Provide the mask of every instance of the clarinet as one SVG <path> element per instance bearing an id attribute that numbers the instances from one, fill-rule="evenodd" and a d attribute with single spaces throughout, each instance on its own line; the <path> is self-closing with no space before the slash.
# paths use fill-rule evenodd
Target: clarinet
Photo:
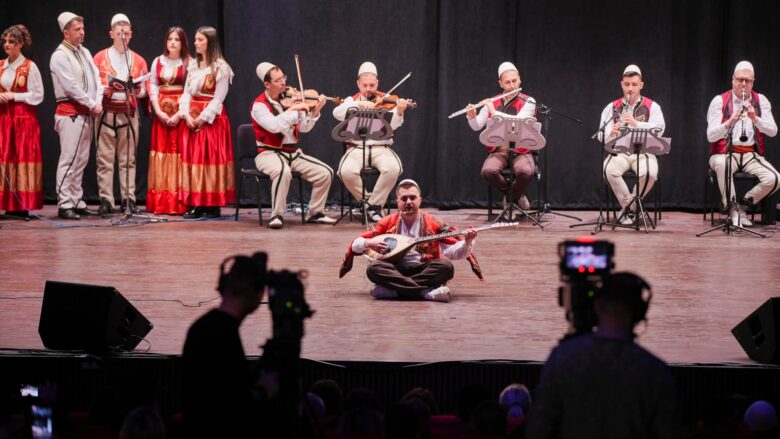
<path id="1" fill-rule="evenodd" d="M 747 142 L 748 138 L 746 134 L 744 117 L 742 117 L 741 120 L 742 126 L 742 130 L 741 134 L 739 138 L 740 142 Z M 745 102 L 745 90 L 743 87 L 741 94 L 741 101 L 742 107 L 740 111 L 741 113 L 744 112 L 745 106 L 744 108 Z"/>

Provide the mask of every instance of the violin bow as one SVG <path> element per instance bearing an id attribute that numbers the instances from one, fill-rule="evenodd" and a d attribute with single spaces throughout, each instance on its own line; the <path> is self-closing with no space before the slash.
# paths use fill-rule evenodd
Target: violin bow
<path id="1" fill-rule="evenodd" d="M 387 92 L 386 91 L 386 95 L 390 95 L 396 89 L 401 85 L 411 76 L 412 72 L 409 72 L 405 77 L 401 79 L 398 83 Z"/>
<path id="2" fill-rule="evenodd" d="M 301 102 L 305 103 L 306 102 L 305 97 L 305 90 L 303 86 L 302 79 L 300 63 L 300 58 L 298 54 L 294 54 L 295 61 L 297 74 L 299 83 L 300 90 L 300 94 Z"/>

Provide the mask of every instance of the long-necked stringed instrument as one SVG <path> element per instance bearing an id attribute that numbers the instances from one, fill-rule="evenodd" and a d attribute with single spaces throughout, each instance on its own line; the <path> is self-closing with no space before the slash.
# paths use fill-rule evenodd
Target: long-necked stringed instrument
<path id="1" fill-rule="evenodd" d="M 385 253 L 379 253 L 371 249 L 366 249 L 364 255 L 369 258 L 375 260 L 382 260 L 390 262 L 396 262 L 404 257 L 404 255 L 416 245 L 426 242 L 438 240 L 465 234 L 467 229 L 459 231 L 447 232 L 433 235 L 414 238 L 398 234 L 387 234 L 379 235 L 388 246 Z M 516 222 L 506 222 L 504 223 L 496 223 L 475 228 L 474 230 L 479 231 L 498 228 L 515 227 L 520 224 Z"/>

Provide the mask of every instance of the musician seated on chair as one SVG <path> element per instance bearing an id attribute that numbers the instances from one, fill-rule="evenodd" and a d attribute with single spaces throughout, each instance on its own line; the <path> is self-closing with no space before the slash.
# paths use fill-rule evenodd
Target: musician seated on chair
<path id="1" fill-rule="evenodd" d="M 620 84 L 623 92 L 623 97 L 615 100 L 605 107 L 601 115 L 600 126 L 604 126 L 604 132 L 608 134 L 605 143 L 619 136 L 619 128 L 624 127 L 644 129 L 660 128 L 659 137 L 665 129 L 665 122 L 661 108 L 659 104 L 640 94 L 644 84 L 640 68 L 633 64 L 625 67 Z M 639 191 L 644 190 L 642 197 L 647 196 L 657 179 L 658 171 L 657 158 L 652 154 L 634 154 L 618 153 L 611 154 L 604 160 L 603 167 L 604 177 L 611 188 L 621 208 L 621 213 L 618 217 L 623 224 L 632 224 L 636 219 L 634 213 L 630 212 L 623 214 Z M 622 176 L 631 169 L 638 177 L 637 184 L 630 192 Z"/>
<path id="2" fill-rule="evenodd" d="M 401 160 L 392 148 L 394 138 L 384 140 L 366 140 L 367 151 L 363 151 L 363 143 L 361 139 L 347 141 L 347 149 L 340 161 L 337 173 L 350 193 L 363 204 L 362 209 L 368 209 L 368 218 L 375 223 L 382 218 L 382 208 L 402 171 Z M 357 82 L 359 93 L 345 99 L 343 103 L 334 108 L 333 115 L 338 121 L 344 121 L 348 110 L 352 108 L 371 109 L 376 107 L 375 100 L 382 97 L 386 94 L 377 90 L 379 82 L 376 66 L 370 62 L 364 62 L 359 68 Z M 397 105 L 391 111 L 390 127 L 394 132 L 404 123 L 404 114 L 409 104 L 406 99 L 398 99 Z M 376 168 L 380 175 L 373 189 L 364 191 L 361 171 L 365 168 Z"/>
<path id="3" fill-rule="evenodd" d="M 367 276 L 375 284 L 370 292 L 375 299 L 422 299 L 443 302 L 449 302 L 451 295 L 449 288 L 443 284 L 454 277 L 454 267 L 450 260 L 467 259 L 476 275 L 482 280 L 481 270 L 472 251 L 477 232 L 471 226 L 463 232 L 464 240 L 453 237 L 416 244 L 404 253 L 404 243 L 399 240 L 397 246 L 391 248 L 381 235 L 396 234 L 405 237 L 418 238 L 457 230 L 430 214 L 420 209 L 422 198 L 419 186 L 414 180 L 404 179 L 399 184 L 396 191 L 398 212 L 384 217 L 369 230 L 363 233 L 352 242 L 340 269 L 340 278 L 351 270 L 354 255 L 373 252 L 377 257 L 368 265 Z"/>
<path id="4" fill-rule="evenodd" d="M 490 98 L 480 102 L 484 105 L 478 114 L 474 105 L 470 105 L 467 114 L 468 123 L 474 131 L 480 131 L 486 126 L 493 115 L 498 114 L 517 116 L 523 118 L 535 117 L 536 111 L 536 103 L 534 99 L 519 92 L 500 98 Z M 529 150 L 522 148 L 515 148 L 517 155 L 514 160 L 513 167 L 515 178 L 512 189 L 513 200 L 504 200 L 513 203 L 517 203 L 521 208 L 526 210 L 530 208 L 525 192 L 534 174 L 535 166 L 534 160 Z M 507 148 L 486 147 L 489 154 L 484 162 L 481 172 L 481 177 L 491 186 L 506 195 L 510 192 L 509 184 L 502 171 L 509 167 L 509 157 Z M 510 62 L 503 62 L 498 69 L 498 83 L 504 94 L 520 89 L 521 79 L 518 69 Z"/>
<path id="5" fill-rule="evenodd" d="M 310 132 L 320 116 L 320 111 L 327 99 L 321 94 L 312 109 L 308 103 L 292 103 L 286 110 L 280 101 L 285 97 L 287 77 L 279 67 L 267 62 L 261 62 L 255 69 L 266 90 L 256 98 L 251 108 L 251 114 L 258 150 L 255 162 L 257 169 L 269 176 L 272 182 L 272 217 L 268 226 L 273 229 L 281 229 L 284 224 L 283 216 L 293 172 L 299 172 L 302 178 L 313 184 L 306 223 L 334 224 L 336 220 L 325 215 L 324 210 L 334 171 L 326 164 L 312 156 L 304 154 L 298 144 L 300 132 Z"/>
<path id="6" fill-rule="evenodd" d="M 745 215 L 745 210 L 778 190 L 780 178 L 778 172 L 764 157 L 764 136 L 774 137 L 777 133 L 778 129 L 771 112 L 771 105 L 767 97 L 753 90 L 755 77 L 753 65 L 747 61 L 742 61 L 736 66 L 732 79 L 732 89 L 716 96 L 710 103 L 707 116 L 707 136 L 711 146 L 710 166 L 717 176 L 724 208 L 729 207 L 725 188 L 725 182 L 727 155 L 727 135 L 729 128 L 733 127 L 732 136 L 732 144 L 733 148 L 731 174 L 740 171 L 755 175 L 759 180 L 758 184 L 748 191 L 739 201 L 738 206 L 730 212 L 734 224 L 744 226 L 752 225 Z M 732 179 L 732 199 L 736 196 Z"/>

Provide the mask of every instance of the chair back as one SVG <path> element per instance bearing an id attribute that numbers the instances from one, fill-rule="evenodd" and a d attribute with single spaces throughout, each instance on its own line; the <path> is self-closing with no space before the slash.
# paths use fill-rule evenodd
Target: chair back
<path id="1" fill-rule="evenodd" d="M 239 162 L 241 170 L 256 170 L 256 166 L 254 160 L 257 155 L 257 146 L 254 131 L 252 124 L 241 124 L 238 128 L 237 132 L 238 144 L 239 144 L 238 151 Z"/>

